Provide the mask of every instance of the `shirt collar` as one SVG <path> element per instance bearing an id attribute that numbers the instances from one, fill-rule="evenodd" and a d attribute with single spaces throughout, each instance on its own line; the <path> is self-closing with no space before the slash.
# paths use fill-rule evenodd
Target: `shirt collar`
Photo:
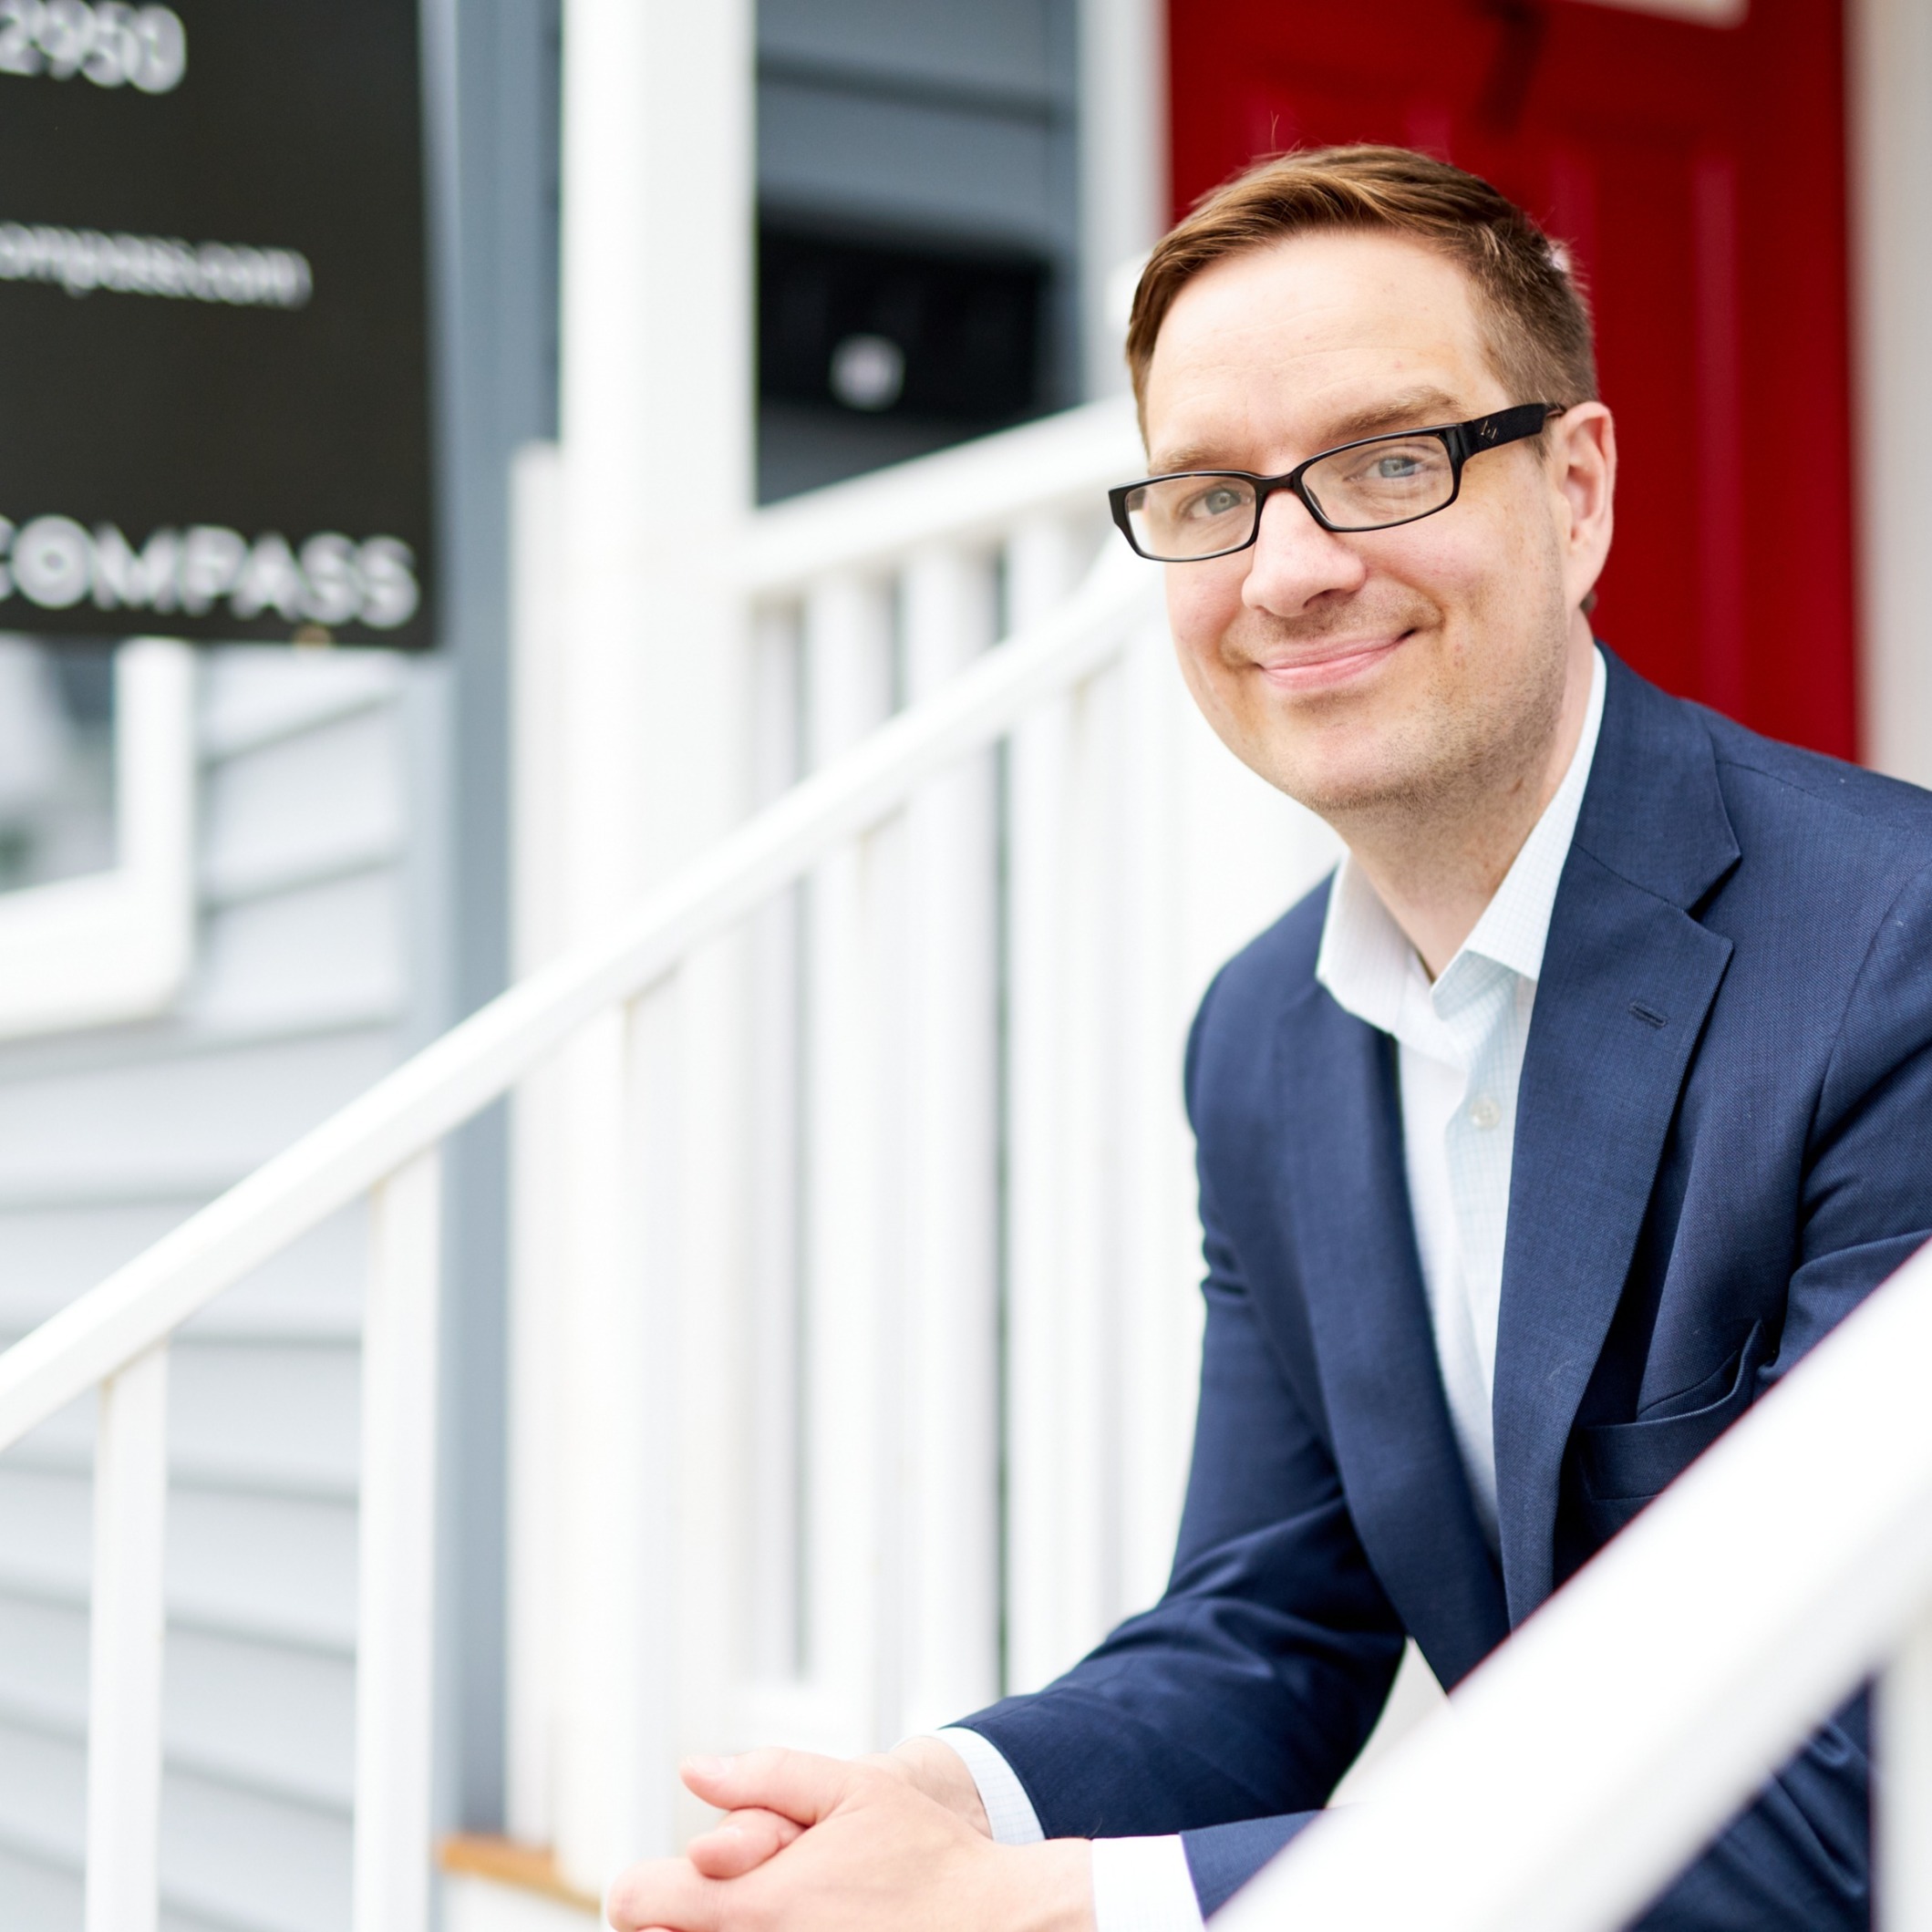
<path id="1" fill-rule="evenodd" d="M 1582 732 L 1565 774 L 1457 956 L 1478 955 L 1533 983 L 1538 978 L 1555 901 L 1593 762 L 1602 719 L 1607 676 L 1601 650 L 1593 646 L 1591 685 Z M 1385 1032 L 1397 1033 L 1406 988 L 1420 965 L 1414 948 L 1359 866 L 1345 853 L 1330 888 L 1315 976 L 1344 1009 Z M 1447 979 L 1457 965 L 1453 959 L 1441 977 Z"/>

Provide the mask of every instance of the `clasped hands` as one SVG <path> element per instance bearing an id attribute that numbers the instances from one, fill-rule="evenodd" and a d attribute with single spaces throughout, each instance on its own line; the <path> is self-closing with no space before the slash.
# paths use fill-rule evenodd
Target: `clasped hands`
<path id="1" fill-rule="evenodd" d="M 883 1755 L 848 1761 L 774 1748 L 729 1758 L 689 1760 L 680 1770 L 687 1787 L 727 1815 L 677 1857 L 639 1863 L 612 1886 L 606 1909 L 615 1932 L 1092 1932 L 1090 1846 L 1080 1839 L 1008 1847 L 994 1844 L 976 1790 L 960 1757 L 939 1740 L 915 1739 Z"/>

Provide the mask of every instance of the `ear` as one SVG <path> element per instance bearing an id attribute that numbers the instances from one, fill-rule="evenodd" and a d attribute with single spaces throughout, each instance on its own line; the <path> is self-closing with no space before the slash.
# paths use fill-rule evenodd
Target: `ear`
<path id="1" fill-rule="evenodd" d="M 1548 429 L 1548 476 L 1559 501 L 1559 534 L 1562 546 L 1566 605 L 1578 609 L 1595 585 L 1607 558 L 1613 530 L 1617 452 L 1614 418 L 1601 402 L 1586 402 L 1553 419 Z"/>

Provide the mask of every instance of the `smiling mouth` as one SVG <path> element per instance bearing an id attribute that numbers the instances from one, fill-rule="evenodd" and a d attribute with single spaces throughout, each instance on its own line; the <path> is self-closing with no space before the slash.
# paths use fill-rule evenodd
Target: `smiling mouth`
<path id="1" fill-rule="evenodd" d="M 1255 667 L 1273 687 L 1288 691 L 1305 691 L 1341 685 L 1379 666 L 1415 634 L 1411 627 L 1391 635 L 1336 640 L 1265 660 L 1255 660 Z"/>

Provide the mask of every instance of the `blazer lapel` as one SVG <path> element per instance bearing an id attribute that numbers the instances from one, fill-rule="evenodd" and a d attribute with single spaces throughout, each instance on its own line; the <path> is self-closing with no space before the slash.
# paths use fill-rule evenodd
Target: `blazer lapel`
<path id="1" fill-rule="evenodd" d="M 1689 710 L 1636 678 L 1613 659 L 1596 756 L 1553 914 L 1520 1087 L 1501 1304 L 1493 1410 L 1503 1569 L 1512 1625 L 1549 1596 L 1558 1483 L 1565 1444 L 1624 1286 L 1690 1056 L 1731 955 L 1731 943 L 1701 926 L 1689 913 L 1739 856 L 1720 797 L 1710 739 Z"/>
<path id="2" fill-rule="evenodd" d="M 1342 1010 L 1320 987 L 1313 987 L 1289 1009 L 1279 1035 L 1278 1092 L 1297 1116 L 1282 1139 L 1284 1234 L 1299 1266 L 1333 1446 L 1353 1521 L 1380 1582 L 1440 1678 L 1454 1683 L 1507 1633 L 1501 1579 L 1475 1514 L 1441 1387 L 1410 1219 L 1392 1059 L 1387 1038 Z"/>

